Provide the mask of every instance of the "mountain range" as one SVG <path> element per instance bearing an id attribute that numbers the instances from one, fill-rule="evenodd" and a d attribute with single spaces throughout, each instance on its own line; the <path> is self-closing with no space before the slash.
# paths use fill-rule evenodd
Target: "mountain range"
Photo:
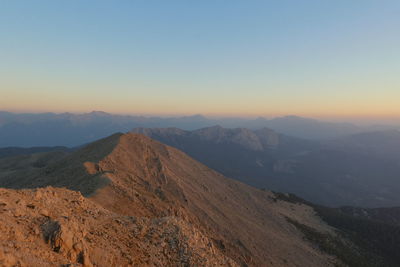
<path id="1" fill-rule="evenodd" d="M 209 118 L 199 115 L 180 117 L 153 117 L 122 115 L 111 114 L 100 111 L 80 114 L 64 113 L 13 113 L 0 111 L 0 147 L 13 146 L 22 147 L 45 146 L 62 146 L 73 147 L 82 145 L 110 135 L 116 132 L 126 132 L 134 128 L 140 127 L 155 128 L 174 127 L 186 130 L 191 130 L 218 125 L 229 128 L 239 128 L 260 129 L 266 127 L 287 135 L 307 139 L 332 139 L 352 134 L 381 130 L 396 129 L 400 125 L 390 126 L 381 125 L 365 126 L 359 126 L 348 123 L 334 123 L 293 116 L 280 117 L 272 119 L 268 119 L 260 117 L 255 119 L 237 118 Z"/>

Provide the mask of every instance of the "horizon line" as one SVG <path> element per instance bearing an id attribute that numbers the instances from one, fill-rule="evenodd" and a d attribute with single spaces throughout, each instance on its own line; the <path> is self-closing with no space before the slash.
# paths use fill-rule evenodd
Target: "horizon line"
<path id="1" fill-rule="evenodd" d="M 292 117 L 315 120 L 333 122 L 353 123 L 357 122 L 380 121 L 392 121 L 392 123 L 400 123 L 400 115 L 396 116 L 374 115 L 321 115 L 317 116 L 301 114 L 293 114 L 289 113 L 285 114 L 278 114 L 260 115 L 256 114 L 252 115 L 247 114 L 224 114 L 190 113 L 178 113 L 164 114 L 160 113 L 118 112 L 111 112 L 102 110 L 80 111 L 60 111 L 30 110 L 22 110 L 19 109 L 15 110 L 0 110 L 0 112 L 5 112 L 15 114 L 56 114 L 54 115 L 68 114 L 79 115 L 95 113 L 102 113 L 110 115 L 125 116 L 153 118 L 155 117 L 164 118 L 179 118 L 200 116 L 206 119 L 262 119 L 269 120 L 277 118 L 283 118 Z"/>

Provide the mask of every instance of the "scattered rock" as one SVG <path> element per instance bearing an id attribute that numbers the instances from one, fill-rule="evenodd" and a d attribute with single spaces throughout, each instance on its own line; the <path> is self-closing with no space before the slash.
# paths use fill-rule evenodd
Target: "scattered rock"
<path id="1" fill-rule="evenodd" d="M 41 209 L 39 212 L 39 214 L 46 217 L 50 217 L 49 214 L 48 210 L 44 209 Z"/>

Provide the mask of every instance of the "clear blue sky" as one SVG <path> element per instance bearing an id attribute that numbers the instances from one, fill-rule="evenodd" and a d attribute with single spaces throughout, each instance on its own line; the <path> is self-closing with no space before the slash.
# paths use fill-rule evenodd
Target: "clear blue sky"
<path id="1" fill-rule="evenodd" d="M 400 1 L 374 0 L 320 0 L 238 1 L 234 0 L 168 1 L 164 0 L 122 1 L 33 1 L 5 0 L 0 2 L 0 109 L 18 111 L 80 111 L 101 110 L 120 113 L 162 114 L 271 115 L 293 114 L 315 116 L 400 116 Z"/>

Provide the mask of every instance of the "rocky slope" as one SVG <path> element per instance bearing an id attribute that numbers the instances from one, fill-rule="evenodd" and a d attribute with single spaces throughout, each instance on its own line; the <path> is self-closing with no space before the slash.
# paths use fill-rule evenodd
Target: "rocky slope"
<path id="1" fill-rule="evenodd" d="M 222 254 L 207 237 L 185 221 L 173 216 L 169 217 L 155 218 L 124 216 L 111 212 L 83 197 L 80 193 L 62 189 L 48 187 L 44 189 L 15 191 L 0 189 L 0 232 L 0 266 L 140 266 L 173 266 L 182 265 L 235 266 L 234 262 Z"/>
<path id="2" fill-rule="evenodd" d="M 64 187 L 82 192 L 88 199 L 78 193 L 65 189 L 51 188 L 22 190 L 2 189 L 0 193 L 1 217 L 0 263 L 7 266 L 91 266 L 332 266 L 339 260 L 321 251 L 312 243 L 304 239 L 304 233 L 292 222 L 298 222 L 320 233 L 336 235 L 333 230 L 318 217 L 312 207 L 301 203 L 294 203 L 277 198 L 273 192 L 259 190 L 227 178 L 192 159 L 182 152 L 141 135 L 132 134 L 117 134 L 91 144 L 56 161 L 43 168 L 25 174 L 21 177 L 14 173 L 12 179 L 2 178 L 0 184 L 6 181 L 7 187 L 22 188 L 44 186 Z"/>
<path id="3" fill-rule="evenodd" d="M 194 131 L 184 131 L 177 129 L 134 129 L 133 131 L 144 134 L 161 142 L 178 148 L 197 160 L 225 175 L 259 188 L 267 188 L 275 191 L 293 193 L 311 202 L 332 207 L 344 206 L 357 206 L 373 208 L 380 207 L 400 206 L 400 184 L 398 180 L 400 173 L 400 131 L 395 131 L 368 133 L 351 136 L 333 141 L 320 142 L 310 141 L 278 134 L 270 129 L 255 130 L 243 129 L 226 129 L 219 127 L 211 127 Z"/>

